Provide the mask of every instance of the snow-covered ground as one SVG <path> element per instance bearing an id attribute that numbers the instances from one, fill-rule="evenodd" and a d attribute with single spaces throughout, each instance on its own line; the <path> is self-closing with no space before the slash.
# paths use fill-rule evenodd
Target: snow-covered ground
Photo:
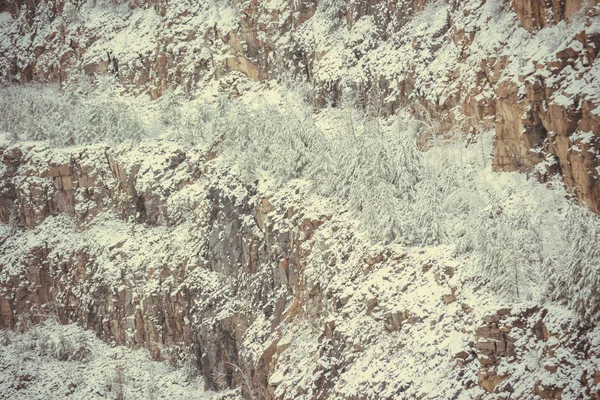
<path id="1" fill-rule="evenodd" d="M 65 398 L 86 400 L 91 399 L 178 399 L 182 400 L 201 399 L 211 400 L 240 398 L 236 391 L 216 393 L 204 391 L 204 379 L 194 371 L 169 366 L 167 362 L 153 361 L 146 349 L 132 350 L 122 346 L 112 346 L 103 342 L 92 333 L 74 324 L 61 325 L 50 316 L 43 324 L 29 325 L 21 331 L 0 331 L 0 399 L 11 400 L 43 400 Z"/>
<path id="2" fill-rule="evenodd" d="M 243 386 L 242 368 L 280 398 L 388 398 L 459 399 L 549 396 L 573 399 L 592 396 L 600 381 L 600 305 L 600 221 L 576 202 L 557 176 L 541 183 L 531 175 L 492 172 L 492 131 L 481 131 L 467 137 L 454 127 L 436 136 L 432 121 L 420 121 L 400 107 L 392 118 L 354 104 L 369 101 L 352 96 L 368 82 L 382 82 L 381 106 L 419 99 L 446 110 L 461 122 L 460 106 L 471 94 L 494 105 L 498 97 L 493 80 L 513 82 L 525 96 L 525 79 L 541 78 L 559 94 L 547 101 L 574 107 L 581 99 L 598 102 L 600 64 L 587 65 L 583 55 L 555 77 L 549 72 L 560 50 L 583 51 L 583 44 L 573 36 L 585 29 L 590 36 L 600 31 L 600 19 L 591 14 L 550 25 L 533 34 L 522 27 L 508 4 L 499 0 L 431 1 L 407 22 L 391 21 L 384 35 L 374 13 L 349 23 L 355 2 L 322 0 L 308 19 L 291 30 L 298 1 L 243 2 L 175 0 L 146 7 L 115 6 L 101 0 L 70 3 L 56 16 L 47 1 L 40 3 L 33 20 L 25 24 L 26 14 L 0 13 L 0 73 L 20 82 L 31 64 L 42 81 L 75 70 L 96 71 L 96 82 L 72 74 L 62 85 L 0 87 L 0 149 L 22 153 L 17 166 L 0 163 L 1 195 L 11 199 L 9 224 L 0 224 L 0 290 L 27 279 L 36 284 L 31 268 L 41 263 L 61 294 L 40 309 L 21 304 L 21 309 L 51 314 L 49 307 L 73 307 L 64 313 L 83 322 L 88 311 L 97 320 L 88 326 L 131 345 L 159 348 L 167 361 L 153 361 L 147 351 L 114 346 L 75 325 L 60 325 L 50 316 L 39 326 L 27 322 L 27 314 L 16 316 L 17 331 L 0 331 L 0 399 L 104 398 L 131 399 L 234 399 L 250 390 L 206 392 L 197 366 L 203 364 L 215 387 Z M 66 193 L 62 182 L 75 183 L 77 174 L 90 178 L 71 190 L 73 207 L 53 209 L 25 230 L 16 215 L 36 212 Z M 240 56 L 251 63 L 267 62 L 270 81 L 254 82 L 238 64 Z M 483 351 L 490 338 L 478 332 L 491 326 L 503 332 L 491 361 Z M 202 354 L 172 356 L 177 342 L 201 340 Z M 577 132 L 569 137 L 571 143 L 592 144 L 593 132 Z M 140 328 L 134 315 L 114 311 L 117 302 L 139 312 L 145 324 Z M 341 95 L 334 108 L 317 98 L 323 91 Z M 481 79 L 484 62 L 500 66 L 493 79 Z M 48 170 L 66 164 L 71 174 L 52 178 Z M 298 67 L 311 83 L 288 78 Z M 244 24 L 258 14 L 259 33 Z M 144 207 L 136 215 L 128 201 L 134 197 Z M 169 308 L 173 315 L 168 323 L 156 316 Z M 510 342 L 513 352 L 496 350 Z M 284 60 L 301 54 L 305 61 Z"/>

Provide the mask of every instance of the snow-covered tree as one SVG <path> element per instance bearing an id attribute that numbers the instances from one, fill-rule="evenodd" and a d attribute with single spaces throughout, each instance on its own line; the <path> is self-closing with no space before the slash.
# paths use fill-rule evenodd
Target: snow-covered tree
<path id="1" fill-rule="evenodd" d="M 161 104 L 160 111 L 160 118 L 162 123 L 168 126 L 174 125 L 181 117 L 181 100 L 179 95 L 173 90 L 167 90 L 163 95 L 160 100 Z"/>
<path id="2" fill-rule="evenodd" d="M 563 257 L 556 261 L 560 264 L 555 267 L 553 280 L 555 285 L 553 292 L 554 298 L 565 301 L 586 321 L 591 321 L 600 316 L 600 220 L 585 208 L 576 204 L 570 204 L 565 217 L 565 234 L 564 239 L 568 245 Z"/>
<path id="3" fill-rule="evenodd" d="M 527 213 L 521 207 L 513 205 L 508 202 L 492 197 L 492 199 L 479 215 L 478 222 L 468 235 L 478 259 L 475 269 L 495 290 L 511 298 L 524 300 L 536 297 L 541 276 L 541 261 L 542 247 L 540 234 Z"/>
<path id="4" fill-rule="evenodd" d="M 0 90 L 0 104 L 5 114 L 0 123 L 0 128 L 9 132 L 14 139 L 29 140 L 47 140 L 53 145 L 60 146 L 103 141 L 117 143 L 129 140 L 137 141 L 145 134 L 145 127 L 130 104 L 115 96 L 100 95 L 97 91 L 90 93 L 78 93 L 72 90 L 61 91 L 57 86 L 32 86 L 28 87 L 8 87 Z"/>

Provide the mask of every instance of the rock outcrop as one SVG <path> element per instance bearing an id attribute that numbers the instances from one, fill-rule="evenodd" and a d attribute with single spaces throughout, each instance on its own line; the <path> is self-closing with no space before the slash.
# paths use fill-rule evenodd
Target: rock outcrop
<path id="1" fill-rule="evenodd" d="M 45 148 L 10 149 L 3 153 L 6 169 L 1 182 L 10 188 L 2 195 L 4 222 L 30 233 L 40 229 L 49 230 L 52 238 L 28 247 L 14 265 L 2 264 L 1 328 L 12 328 L 27 321 L 35 322 L 55 312 L 61 322 L 77 321 L 104 338 L 125 345 L 148 348 L 154 358 L 161 359 L 165 356 L 161 351 L 168 347 L 178 347 L 194 354 L 208 386 L 212 388 L 244 386 L 244 373 L 256 379 L 256 387 L 267 388 L 268 365 L 254 366 L 242 356 L 244 334 L 257 317 L 255 307 L 276 328 L 289 313 L 289 301 L 298 290 L 296 302 L 303 301 L 299 272 L 306 251 L 299 249 L 319 224 L 318 220 L 302 219 L 289 210 L 285 216 L 290 225 L 288 231 L 274 232 L 264 224 L 271 206 L 264 198 L 255 209 L 250 200 L 256 194 L 251 191 L 238 198 L 215 187 L 205 188 L 205 207 L 185 198 L 181 210 L 175 202 L 178 194 L 190 188 L 192 179 L 202 180 L 203 157 L 189 161 L 184 153 L 167 145 L 157 152 L 151 164 L 121 164 L 121 155 L 103 147 L 75 150 L 63 161 L 56 163 L 44 160 Z M 107 212 L 116 214 L 118 221 L 130 221 L 137 225 L 171 227 L 165 233 L 161 227 L 156 228 L 163 245 L 144 242 L 151 237 L 131 231 L 124 233 L 102 225 L 101 235 L 115 236 L 97 247 L 93 241 L 77 241 L 77 236 L 86 234 Z M 177 233 L 194 242 L 195 252 L 187 253 L 169 243 L 168 237 L 177 242 Z M 15 246 L 15 231 L 2 238 L 4 252 L 19 251 Z M 189 212 L 197 207 L 203 211 L 186 229 L 182 212 Z M 76 225 L 61 231 L 60 217 L 69 215 Z M 157 251 L 157 245 L 165 253 L 155 262 L 144 253 Z M 161 175 L 168 186 L 148 179 Z M 257 223 L 247 218 L 255 214 L 261 228 L 257 231 Z M 138 262 L 128 263 L 130 257 L 143 257 Z M 106 269 L 111 263 L 115 270 Z M 187 229 L 199 229 L 193 233 Z"/>
<path id="2" fill-rule="evenodd" d="M 597 212 L 599 205 L 597 141 L 600 123 L 600 84 L 598 80 L 600 33 L 600 10 L 595 1 L 568 0 L 563 2 L 528 0 L 492 4 L 481 0 L 441 1 L 391 1 L 384 5 L 370 0 L 322 2 L 308 1 L 247 1 L 228 5 L 210 1 L 194 8 L 184 2 L 136 2 L 116 8 L 103 8 L 94 21 L 81 22 L 90 11 L 91 4 L 75 5 L 62 1 L 34 3 L 14 2 L 4 5 L 2 52 L 7 56 L 0 62 L 0 79 L 7 82 L 64 81 L 81 71 L 92 77 L 112 73 L 131 91 L 158 97 L 167 89 L 178 86 L 193 94 L 213 80 L 223 80 L 223 89 L 235 97 L 245 90 L 239 80 L 262 81 L 290 78 L 312 82 L 314 108 L 341 102 L 343 94 L 354 93 L 359 103 L 377 113 L 393 114 L 400 108 L 409 108 L 431 125 L 423 140 L 435 134 L 460 130 L 474 132 L 495 127 L 494 169 L 532 173 L 544 181 L 559 172 L 578 199 Z"/>
<path id="3" fill-rule="evenodd" d="M 172 142 L 150 141 L 139 148 L 92 146 L 56 151 L 37 143 L 2 147 L 0 179 L 0 295 L 0 328 L 12 328 L 56 314 L 62 322 L 76 321 L 115 343 L 147 348 L 156 360 L 182 352 L 191 354 L 209 389 L 238 388 L 246 398 L 458 398 L 599 398 L 598 329 L 574 327 L 568 311 L 537 307 L 495 308 L 485 290 L 460 281 L 461 262 L 442 248 L 409 251 L 394 246 L 370 247 L 355 234 L 352 222 L 311 200 L 301 185 L 270 191 L 241 181 L 209 154 L 181 150 Z M 493 169 L 525 172 L 543 181 L 559 172 L 576 197 L 596 212 L 600 207 L 599 159 L 600 109 L 600 9 L 596 2 L 519 0 L 508 3 L 473 0 L 449 1 L 291 1 L 188 4 L 184 2 L 137 2 L 117 7 L 56 1 L 0 3 L 0 80 L 6 83 L 65 82 L 81 72 L 94 79 L 112 73 L 127 90 L 157 99 L 169 88 L 180 87 L 191 96 L 218 80 L 218 88 L 233 97 L 241 95 L 249 83 L 289 79 L 311 82 L 314 109 L 344 103 L 347 97 L 374 113 L 390 116 L 405 107 L 429 124 L 419 139 L 424 146 L 431 135 L 496 129 Z M 84 19 L 93 9 L 98 20 Z"/>
<path id="4" fill-rule="evenodd" d="M 351 222 L 321 209 L 322 200 L 312 204 L 300 185 L 265 194 L 254 184 L 245 184 L 218 164 L 218 158 L 193 151 L 183 152 L 172 142 L 150 141 L 139 148 L 92 146 L 56 151 L 41 145 L 13 145 L 2 148 L 2 214 L 8 230 L 0 235 L 0 327 L 9 330 L 56 314 L 62 323 L 76 321 L 104 339 L 129 346 L 147 348 L 155 359 L 191 354 L 209 389 L 238 388 L 246 398 L 364 398 L 465 397 L 558 398 L 565 393 L 594 397 L 597 372 L 597 329 L 574 329 L 567 311 L 540 308 L 498 309 L 487 301 L 490 294 L 478 288 L 474 291 L 459 279 L 462 262 L 439 248 L 415 250 L 367 245 L 355 236 Z M 425 373 L 436 385 L 420 378 Z"/>

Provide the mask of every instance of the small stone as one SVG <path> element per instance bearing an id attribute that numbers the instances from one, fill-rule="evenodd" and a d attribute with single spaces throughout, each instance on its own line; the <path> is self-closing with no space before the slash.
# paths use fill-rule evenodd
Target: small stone
<path id="1" fill-rule="evenodd" d="M 490 324 L 491 323 L 495 323 L 499 321 L 500 320 L 498 316 L 496 315 L 490 315 L 492 316 L 487 316 L 483 317 L 483 321 L 486 323 Z"/>
<path id="2" fill-rule="evenodd" d="M 511 309 L 509 308 L 502 308 L 497 311 L 497 314 L 501 316 L 510 316 L 511 314 Z"/>
<path id="3" fill-rule="evenodd" d="M 349 301 L 352 296 L 349 294 L 345 295 L 342 295 L 340 298 L 340 302 L 344 305 L 346 305 Z"/>
<path id="4" fill-rule="evenodd" d="M 378 303 L 378 299 L 375 297 L 371 297 L 366 299 L 366 303 L 368 311 L 370 311 L 374 309 L 374 308 Z"/>
<path id="5" fill-rule="evenodd" d="M 494 392 L 495 388 L 507 378 L 506 376 L 502 376 L 498 375 L 494 372 L 488 370 L 484 372 L 479 372 L 478 375 L 479 386 L 488 392 Z"/>
<path id="6" fill-rule="evenodd" d="M 452 294 L 447 294 L 442 296 L 442 299 L 445 304 L 450 304 L 456 301 L 456 295 Z"/>
<path id="7" fill-rule="evenodd" d="M 553 374 L 557 372 L 558 366 L 554 365 L 545 365 L 544 368 L 546 370 Z"/>
<path id="8" fill-rule="evenodd" d="M 478 359 L 479 363 L 483 366 L 489 366 L 494 365 L 494 360 L 489 357 L 485 356 L 486 355 L 481 355 Z"/>

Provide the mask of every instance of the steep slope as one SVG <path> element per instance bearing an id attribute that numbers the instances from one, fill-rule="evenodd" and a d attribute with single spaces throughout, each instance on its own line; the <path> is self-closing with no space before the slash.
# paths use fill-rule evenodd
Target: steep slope
<path id="1" fill-rule="evenodd" d="M 543 181 L 559 171 L 578 198 L 595 211 L 599 206 L 598 160 L 596 139 L 600 123 L 599 79 L 600 13 L 595 1 L 568 0 L 564 2 L 520 1 L 395 1 L 383 3 L 366 0 L 348 1 L 260 1 L 228 2 L 214 0 L 200 3 L 181 1 L 168 2 L 136 2 L 120 4 L 97 2 L 74 3 L 61 1 L 34 3 L 5 2 L 2 18 L 2 80 L 11 82 L 60 81 L 82 71 L 91 76 L 115 72 L 123 84 L 135 93 L 147 92 L 155 99 L 168 88 L 178 86 L 193 94 L 211 80 L 223 80 L 224 89 L 234 96 L 245 90 L 244 79 L 263 81 L 293 78 L 312 82 L 314 107 L 338 103 L 344 95 L 353 93 L 376 113 L 389 114 L 404 106 L 431 123 L 433 133 L 445 133 L 453 126 L 473 133 L 495 125 L 496 135 L 494 165 L 497 170 L 533 172 Z"/>
<path id="2" fill-rule="evenodd" d="M 0 360 L 1 383 L 11 398 L 26 398 L 54 376 L 41 374 L 30 384 L 30 356 L 55 365 L 39 348 L 49 344 L 34 332 L 62 328 L 35 325 L 55 317 L 64 325 L 75 321 L 105 341 L 148 350 L 152 357 L 200 373 L 207 389 L 224 391 L 214 396 L 276 399 L 517 398 L 599 398 L 600 221 L 573 201 L 575 196 L 595 212 L 599 208 L 597 142 L 600 124 L 600 9 L 594 2 L 486 1 L 268 1 L 72 2 L 0 2 L 0 79 L 9 86 L 0 90 L 2 117 L 0 180 L 0 329 L 31 330 L 21 336 L 9 332 L 0 339 L 34 343 L 19 360 L 17 345 L 9 348 L 10 361 Z M 130 397 L 144 397 L 144 388 L 131 384 Z M 51 85 L 23 86 L 29 82 L 62 84 L 62 92 Z M 87 368 L 73 360 L 63 368 Z M 166 385 L 186 397 L 188 390 Z M 104 387 L 98 396 L 115 394 Z"/>
<path id="3" fill-rule="evenodd" d="M 41 143 L 3 144 L 3 184 L 5 188 L 3 215 L 12 216 L 2 232 L 0 319 L 3 328 L 16 328 L 56 315 L 63 324 L 74 320 L 107 341 L 148 349 L 154 359 L 172 359 L 174 353 L 195 364 L 210 389 L 238 388 L 245 398 L 311 399 L 316 398 L 533 398 L 572 398 L 597 396 L 599 330 L 595 325 L 580 325 L 580 318 L 567 309 L 538 299 L 497 297 L 488 289 L 487 278 L 473 271 L 469 259 L 478 255 L 457 253 L 452 245 L 406 247 L 395 244 L 373 244 L 344 205 L 315 194 L 306 179 L 280 183 L 267 178 L 246 180 L 228 157 L 207 152 L 203 146 L 182 149 L 176 141 L 149 140 L 133 148 L 128 144 L 107 147 L 102 145 L 52 149 Z M 498 185 L 500 193 L 513 190 L 503 177 L 493 174 L 487 165 L 486 190 Z M 536 201 L 545 189 L 541 184 L 538 191 L 525 184 L 518 194 Z M 480 156 L 479 148 L 471 148 L 472 155 L 461 154 L 463 162 Z"/>

